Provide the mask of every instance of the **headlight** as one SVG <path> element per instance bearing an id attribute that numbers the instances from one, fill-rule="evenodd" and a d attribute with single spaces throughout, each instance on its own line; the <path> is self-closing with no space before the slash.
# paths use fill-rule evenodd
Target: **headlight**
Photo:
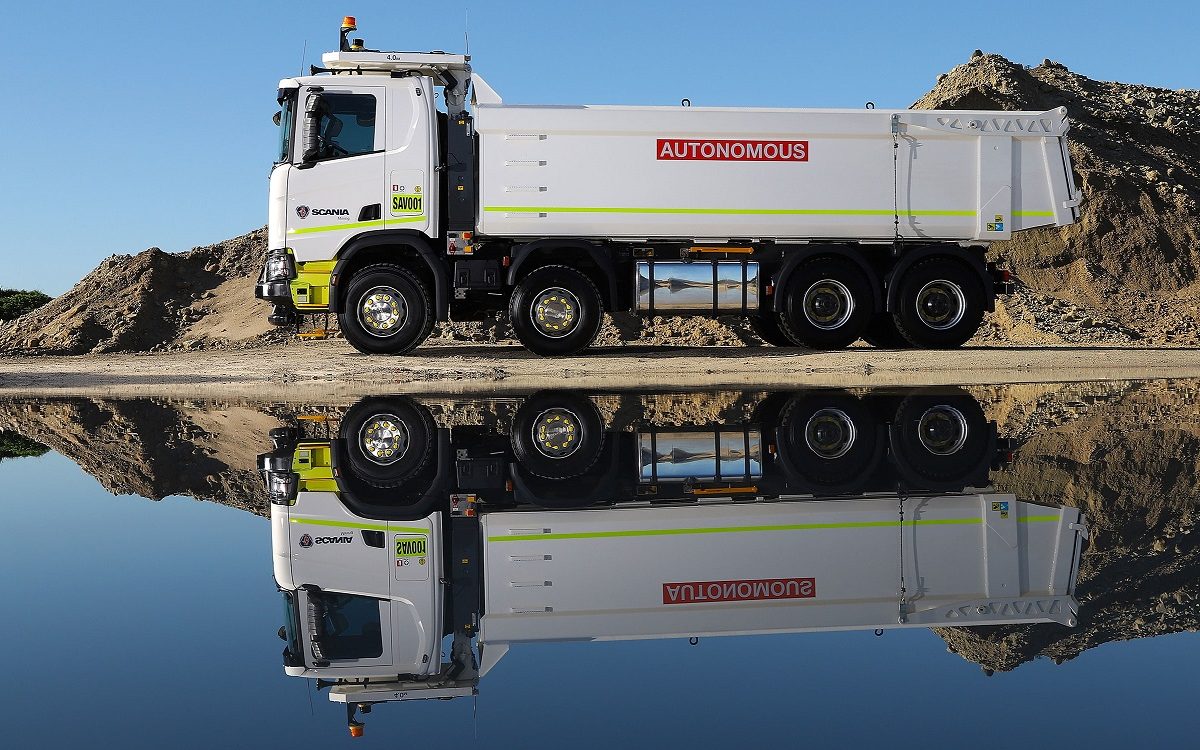
<path id="1" fill-rule="evenodd" d="M 292 256 L 285 251 L 272 251 L 267 254 L 265 269 L 265 281 L 269 282 L 289 280 L 295 277 L 294 265 Z"/>
<path id="2" fill-rule="evenodd" d="M 269 500 L 272 504 L 281 505 L 290 505 L 295 501 L 298 491 L 299 475 L 294 472 L 264 472 L 264 480 L 266 485 Z"/>

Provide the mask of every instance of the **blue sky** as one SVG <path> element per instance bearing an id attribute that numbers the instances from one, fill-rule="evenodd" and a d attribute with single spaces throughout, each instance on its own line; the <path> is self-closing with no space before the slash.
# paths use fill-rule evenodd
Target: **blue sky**
<path id="1" fill-rule="evenodd" d="M 0 287 L 37 288 L 61 294 L 105 256 L 157 246 L 173 251 L 225 239 L 266 223 L 266 184 L 275 134 L 270 122 L 277 79 L 298 72 L 306 40 L 308 64 L 335 45 L 341 14 L 355 14 L 368 47 L 462 51 L 464 11 L 469 5 L 472 63 L 510 103 L 673 104 L 688 96 L 697 105 L 831 106 L 906 106 L 934 85 L 937 75 L 966 60 L 973 49 L 982 48 L 1032 66 L 1047 56 L 1091 77 L 1179 88 L 1200 87 L 1200 67 L 1189 62 L 1199 13 L 1191 2 L 1054 4 L 1013 1 L 1003 4 L 845 2 L 818 4 L 795 2 L 494 2 L 390 3 L 353 0 L 341 6 L 324 2 L 211 2 L 201 3 L 126 2 L 115 4 L 56 2 L 19 7 L 9 2 L 0 32 L 10 86 L 0 131 L 4 144 L 0 173 L 0 199 L 5 209 Z"/>

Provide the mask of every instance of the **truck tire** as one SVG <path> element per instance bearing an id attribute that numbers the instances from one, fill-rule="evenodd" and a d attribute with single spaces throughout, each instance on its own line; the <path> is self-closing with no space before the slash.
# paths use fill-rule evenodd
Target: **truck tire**
<path id="1" fill-rule="evenodd" d="M 509 303 L 510 322 L 519 341 L 529 350 L 540 355 L 566 355 L 576 353 L 588 347 L 598 335 L 602 321 L 603 306 L 599 291 L 586 275 L 568 266 L 552 265 L 535 269 L 517 284 Z"/>
<path id="2" fill-rule="evenodd" d="M 807 261 L 792 272 L 784 290 L 783 312 L 779 317 L 782 332 L 797 344 L 816 349 L 836 349 L 848 346 L 860 337 L 874 313 L 873 289 L 866 275 L 849 259 L 826 256 Z"/>
<path id="3" fill-rule="evenodd" d="M 779 458 L 790 480 L 803 485 L 802 489 L 833 493 L 855 491 L 870 474 L 882 453 L 881 428 L 878 421 L 858 398 L 848 395 L 802 395 L 793 396 L 785 407 L 776 432 Z"/>
<path id="4" fill-rule="evenodd" d="M 355 349 L 366 354 L 401 354 L 412 350 L 427 338 L 434 325 L 430 291 L 418 276 L 406 269 L 392 264 L 373 264 L 354 273 L 346 289 L 344 308 L 337 316 L 342 333 Z"/>
<path id="5" fill-rule="evenodd" d="M 428 410 L 410 399 L 402 397 L 366 398 L 349 409 L 341 421 L 339 436 L 343 443 L 349 469 L 357 479 L 370 486 L 380 488 L 396 487 L 409 479 L 425 467 L 434 446 L 435 424 Z"/>
<path id="6" fill-rule="evenodd" d="M 899 331 L 891 314 L 885 313 L 876 313 L 868 325 L 862 337 L 870 345 L 879 349 L 904 349 L 913 348 L 913 344 L 906 339 Z"/>
<path id="7" fill-rule="evenodd" d="M 749 320 L 751 328 L 755 334 L 765 342 L 776 347 L 792 347 L 797 346 L 781 329 L 778 315 L 772 311 L 765 310 L 756 315 L 752 315 Z"/>
<path id="8" fill-rule="evenodd" d="M 984 310 L 984 287 L 975 272 L 958 261 L 947 258 L 931 258 L 914 264 L 900 279 L 893 319 L 898 332 L 915 347 L 943 349 L 959 347 L 973 336 L 981 324 Z"/>
<path id="9" fill-rule="evenodd" d="M 601 454 L 605 438 L 603 420 L 595 404 L 585 396 L 571 392 L 542 391 L 532 395 L 522 404 L 514 417 L 511 430 L 512 447 L 519 466 L 531 474 L 548 479 L 566 479 L 582 475 L 595 463 Z"/>
<path id="10" fill-rule="evenodd" d="M 962 489 L 963 484 L 977 478 L 986 482 L 990 463 L 993 431 L 978 402 L 965 392 L 940 395 L 917 394 L 906 397 L 898 406 L 889 431 L 891 454 L 899 469 L 917 478 L 923 489 L 937 491 Z"/>

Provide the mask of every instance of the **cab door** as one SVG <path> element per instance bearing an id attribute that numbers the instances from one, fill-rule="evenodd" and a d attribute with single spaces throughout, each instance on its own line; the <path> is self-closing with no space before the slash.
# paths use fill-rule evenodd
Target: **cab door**
<path id="1" fill-rule="evenodd" d="M 444 540 L 440 513 L 436 513 L 418 522 L 388 522 L 390 552 L 393 557 L 393 578 L 391 583 L 394 631 L 393 644 L 398 668 L 410 663 L 413 675 L 439 671 L 440 665 L 440 646 L 443 627 L 444 586 L 442 568 L 442 547 Z"/>
<path id="2" fill-rule="evenodd" d="M 412 77 L 392 86 L 389 93 L 387 128 L 386 176 L 384 189 L 387 199 L 384 209 L 386 229 L 415 229 L 431 237 L 438 234 L 438 192 L 435 187 L 437 144 L 436 112 L 432 79 L 425 77 Z"/>
<path id="3" fill-rule="evenodd" d="M 297 134 L 303 133 L 310 112 L 318 103 L 319 135 L 316 144 L 307 143 L 305 138 L 297 137 L 299 146 L 295 151 L 295 168 L 290 170 L 286 211 L 286 242 L 298 261 L 331 260 L 345 242 L 360 232 L 383 228 L 383 196 L 380 186 L 384 178 L 385 127 L 386 99 L 384 85 L 341 85 L 332 77 L 330 84 L 322 87 L 303 86 L 299 96 Z"/>

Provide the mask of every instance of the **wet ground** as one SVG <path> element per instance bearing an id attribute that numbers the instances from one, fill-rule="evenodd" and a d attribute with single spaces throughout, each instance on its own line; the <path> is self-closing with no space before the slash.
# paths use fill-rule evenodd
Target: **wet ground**
<path id="1" fill-rule="evenodd" d="M 46 394 L 0 401 L 0 467 L 7 599 L 0 637 L 10 646 L 0 711 L 12 747 L 108 744 L 200 747 L 344 742 L 362 726 L 365 745 L 439 744 L 506 747 L 778 744 L 925 746 L 933 736 L 1000 748 L 1014 740 L 1094 746 L 1190 745 L 1200 723 L 1189 706 L 1200 645 L 1200 561 L 1195 526 L 1200 503 L 1200 380 L 1083 381 L 823 388 L 552 390 L 480 397 L 448 394 L 259 398 L 176 393 L 137 399 Z"/>

